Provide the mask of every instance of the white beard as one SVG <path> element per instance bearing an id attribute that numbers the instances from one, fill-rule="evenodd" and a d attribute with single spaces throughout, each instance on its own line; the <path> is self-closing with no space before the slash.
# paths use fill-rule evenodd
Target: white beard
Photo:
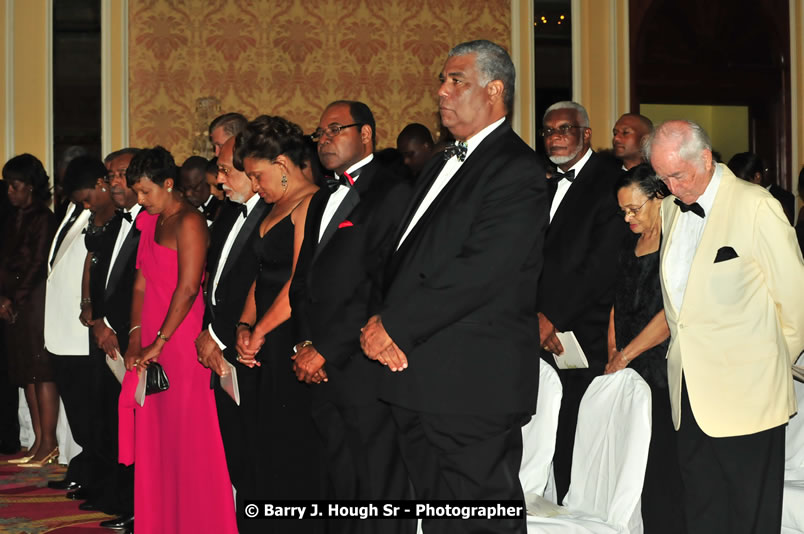
<path id="1" fill-rule="evenodd" d="M 560 165 L 566 163 L 570 161 L 576 157 L 583 147 L 583 143 L 579 143 L 574 152 L 569 155 L 565 156 L 548 156 L 550 161 L 556 165 Z"/>

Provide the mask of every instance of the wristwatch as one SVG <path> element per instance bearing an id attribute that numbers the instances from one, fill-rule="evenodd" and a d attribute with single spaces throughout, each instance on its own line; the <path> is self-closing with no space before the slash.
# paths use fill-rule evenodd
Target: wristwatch
<path id="1" fill-rule="evenodd" d="M 161 330 L 159 330 L 156 335 L 157 335 L 157 338 L 161 339 L 166 342 L 168 342 L 170 338 L 169 337 L 162 334 Z"/>

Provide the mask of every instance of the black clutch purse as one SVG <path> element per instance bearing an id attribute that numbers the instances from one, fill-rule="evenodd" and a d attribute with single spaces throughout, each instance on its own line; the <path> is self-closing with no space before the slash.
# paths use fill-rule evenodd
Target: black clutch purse
<path id="1" fill-rule="evenodd" d="M 146 383 L 145 394 L 148 395 L 161 392 L 169 389 L 169 383 L 168 378 L 162 366 L 156 362 L 152 362 L 147 366 L 146 377 Z"/>

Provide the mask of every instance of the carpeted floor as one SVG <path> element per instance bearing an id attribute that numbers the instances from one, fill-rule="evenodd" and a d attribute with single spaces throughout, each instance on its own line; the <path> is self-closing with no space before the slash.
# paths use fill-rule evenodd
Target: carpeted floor
<path id="1" fill-rule="evenodd" d="M 49 490 L 46 482 L 63 478 L 66 468 L 53 464 L 39 469 L 23 468 L 8 463 L 9 459 L 23 455 L 21 453 L 13 456 L 0 456 L 0 534 L 42 534 L 46 533 L 69 534 L 101 534 L 114 532 L 99 527 L 97 523 L 111 517 L 99 512 L 87 512 L 77 509 L 80 502 L 67 499 L 64 491 Z"/>

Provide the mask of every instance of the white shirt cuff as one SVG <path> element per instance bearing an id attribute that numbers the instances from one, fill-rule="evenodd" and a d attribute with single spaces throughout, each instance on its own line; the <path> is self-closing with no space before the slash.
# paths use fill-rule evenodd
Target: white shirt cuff
<path id="1" fill-rule="evenodd" d="M 222 343 L 215 333 L 213 329 L 211 323 L 208 327 L 208 330 L 211 336 L 216 343 L 219 347 L 222 352 L 226 349 L 226 345 Z"/>
<path id="2" fill-rule="evenodd" d="M 116 335 L 116 331 L 114 329 L 105 317 L 103 319 L 105 325 L 112 330 Z"/>

